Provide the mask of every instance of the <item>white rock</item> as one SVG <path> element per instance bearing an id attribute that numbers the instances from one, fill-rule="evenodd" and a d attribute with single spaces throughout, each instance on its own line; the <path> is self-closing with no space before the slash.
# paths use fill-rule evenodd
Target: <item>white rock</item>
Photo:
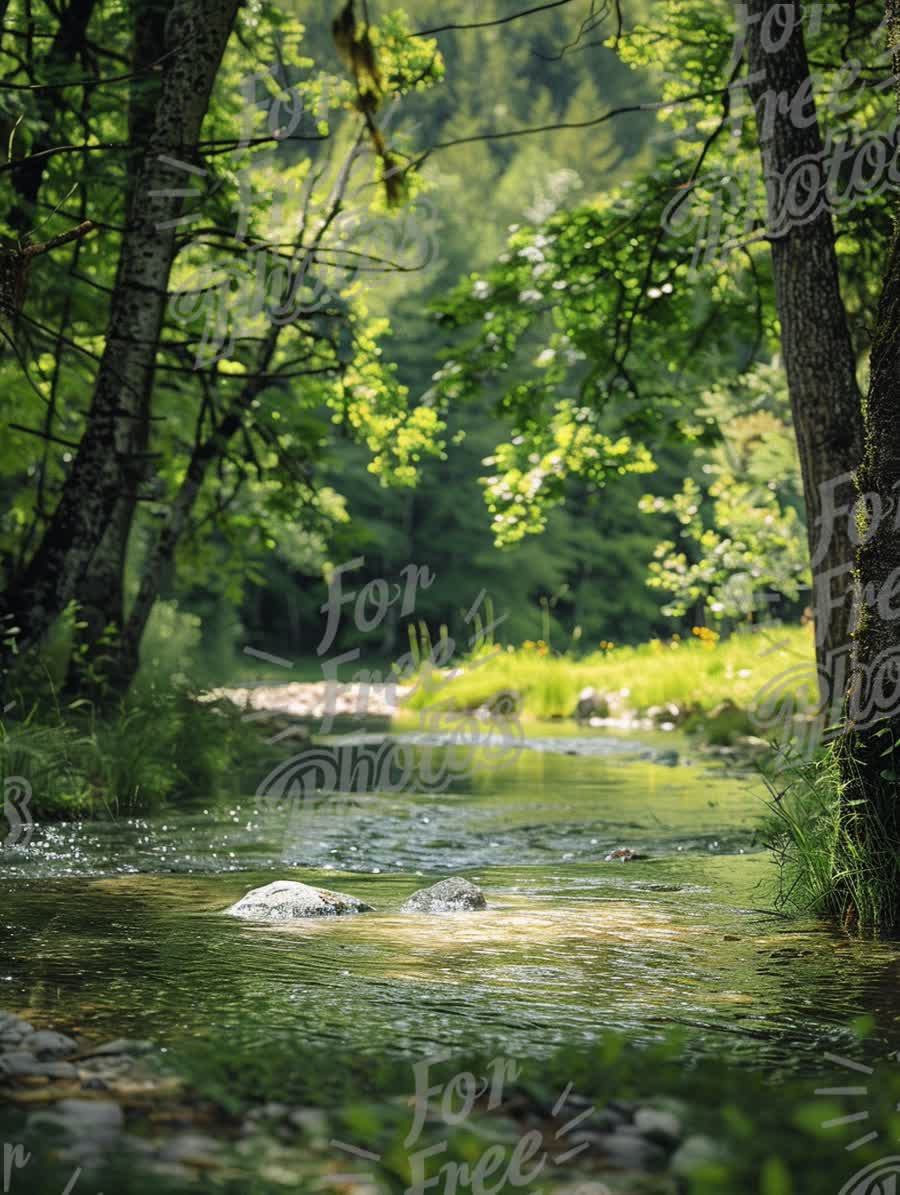
<path id="1" fill-rule="evenodd" d="M 694 1135 L 687 1138 L 670 1159 L 670 1167 L 673 1174 L 680 1177 L 688 1177 L 696 1171 L 708 1166 L 724 1164 L 727 1160 L 727 1154 L 723 1146 L 711 1138 L 701 1135 Z"/>
<path id="2" fill-rule="evenodd" d="M 228 915 L 246 919 L 265 921 L 283 921 L 316 916 L 330 916 L 369 911 L 372 907 L 352 896 L 291 881 L 276 881 L 268 885 L 251 891 L 225 911 Z"/>

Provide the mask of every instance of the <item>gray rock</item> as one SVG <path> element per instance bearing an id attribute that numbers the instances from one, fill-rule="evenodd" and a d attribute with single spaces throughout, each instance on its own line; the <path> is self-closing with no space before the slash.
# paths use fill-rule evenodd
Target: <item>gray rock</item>
<path id="1" fill-rule="evenodd" d="M 38 1060 L 32 1053 L 26 1051 L 16 1050 L 0 1056 L 0 1074 L 9 1077 L 16 1077 L 35 1073 L 35 1068 L 40 1065 Z"/>
<path id="2" fill-rule="evenodd" d="M 64 1058 L 78 1051 L 78 1045 L 73 1039 L 60 1033 L 46 1030 L 40 1030 L 27 1035 L 20 1044 L 22 1048 L 31 1052 L 43 1060 Z"/>
<path id="3" fill-rule="evenodd" d="M 460 877 L 449 877 L 427 888 L 416 891 L 402 905 L 400 911 L 404 913 L 442 913 L 484 909 L 487 905 L 482 891 L 475 885 Z"/>
<path id="4" fill-rule="evenodd" d="M 679 753 L 674 750 L 656 752 L 654 761 L 657 765 L 671 767 L 677 767 L 679 763 Z"/>
<path id="5" fill-rule="evenodd" d="M 679 1177 L 688 1177 L 697 1171 L 709 1166 L 722 1165 L 727 1162 L 727 1152 L 722 1145 L 711 1138 L 701 1135 L 693 1135 L 688 1137 L 672 1156 L 670 1166 L 672 1173 Z"/>
<path id="6" fill-rule="evenodd" d="M 79 1061 L 78 1066 L 79 1073 L 90 1078 L 111 1079 L 116 1079 L 127 1073 L 135 1064 L 134 1059 L 128 1055 L 94 1057 Z"/>
<path id="7" fill-rule="evenodd" d="M 147 1169 L 155 1175 L 170 1183 L 192 1181 L 196 1175 L 186 1166 L 180 1163 L 154 1160 L 148 1163 Z"/>
<path id="8" fill-rule="evenodd" d="M 83 1051 L 83 1056 L 89 1058 L 124 1055 L 134 1056 L 151 1052 L 154 1048 L 153 1043 L 145 1040 L 131 1039 L 117 1039 L 111 1042 Z"/>
<path id="9" fill-rule="evenodd" d="M 678 1117 L 669 1111 L 644 1106 L 636 1111 L 634 1117 L 634 1126 L 641 1135 L 666 1147 L 672 1148 L 681 1141 L 683 1134 L 682 1126 Z"/>
<path id="10" fill-rule="evenodd" d="M 52 1079 L 72 1079 L 77 1078 L 78 1072 L 72 1063 L 62 1060 L 41 1061 L 32 1073 L 41 1076 L 45 1076 Z"/>
<path id="11" fill-rule="evenodd" d="M 276 1102 L 269 1102 L 251 1110 L 248 1115 L 248 1118 L 254 1120 L 277 1119 L 282 1119 L 287 1116 L 289 1109 L 288 1105 Z"/>
<path id="12" fill-rule="evenodd" d="M 369 911 L 372 907 L 352 896 L 291 881 L 276 881 L 261 888 L 252 890 L 224 912 L 229 915 L 246 919 L 265 921 L 283 921 L 309 917 L 339 915 Z"/>
<path id="13" fill-rule="evenodd" d="M 34 1032 L 34 1028 L 32 1024 L 17 1017 L 6 1026 L 0 1029 L 0 1048 L 4 1047 L 9 1048 L 10 1044 L 16 1044 L 26 1036 Z"/>
<path id="14" fill-rule="evenodd" d="M 579 694 L 574 716 L 578 722 L 588 721 L 593 717 L 608 718 L 610 714 L 609 702 L 605 696 L 592 687 L 586 687 Z"/>
<path id="15" fill-rule="evenodd" d="M 642 1171 L 663 1169 L 667 1162 L 667 1154 L 661 1147 L 639 1135 L 626 1132 L 621 1129 L 614 1133 L 598 1135 L 595 1144 L 604 1155 L 610 1167 L 617 1169 Z"/>
<path id="16" fill-rule="evenodd" d="M 586 1127 L 596 1132 L 601 1133 L 613 1132 L 626 1122 L 626 1118 L 620 1113 L 611 1108 L 607 1107 L 594 1111 L 586 1123 Z"/>
<path id="17" fill-rule="evenodd" d="M 631 1121 L 638 1106 L 634 1101 L 616 1099 L 609 1101 L 608 1107 L 622 1116 L 624 1120 Z"/>
<path id="18" fill-rule="evenodd" d="M 28 1050 L 15 1050 L 0 1056 L 0 1075 L 11 1078 L 26 1076 L 44 1076 L 50 1078 L 74 1078 L 78 1075 L 75 1067 L 70 1063 L 59 1060 L 42 1060 Z"/>
<path id="19" fill-rule="evenodd" d="M 292 1109 L 288 1118 L 291 1124 L 312 1136 L 326 1137 L 328 1132 L 328 1121 L 324 1112 L 318 1108 L 305 1107 Z"/>
<path id="20" fill-rule="evenodd" d="M 121 1131 L 124 1121 L 122 1108 L 115 1102 L 72 1098 L 59 1101 L 53 1108 L 32 1113 L 28 1118 L 26 1126 L 28 1131 L 55 1131 L 91 1148 L 113 1141 Z"/>
<path id="21" fill-rule="evenodd" d="M 220 1144 L 213 1138 L 194 1132 L 186 1132 L 178 1135 L 164 1145 L 159 1154 L 160 1161 L 200 1166 L 204 1168 L 217 1166 L 216 1154 L 220 1152 Z"/>

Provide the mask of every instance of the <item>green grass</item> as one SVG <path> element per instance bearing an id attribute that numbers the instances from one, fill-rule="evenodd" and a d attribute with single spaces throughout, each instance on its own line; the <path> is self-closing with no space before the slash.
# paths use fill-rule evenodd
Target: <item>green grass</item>
<path id="1" fill-rule="evenodd" d="M 895 818 L 883 819 L 876 801 L 849 800 L 840 755 L 850 749 L 847 741 L 830 745 L 811 760 L 793 757 L 789 751 L 779 751 L 765 778 L 770 791 L 769 816 L 766 827 L 769 844 L 779 864 L 781 879 L 779 903 L 790 910 L 830 917 L 848 929 L 895 934 L 900 923 L 900 845 Z M 886 809 L 890 809 L 897 794 L 889 793 Z"/>
<path id="2" fill-rule="evenodd" d="M 26 718 L 0 720 L 0 784 L 13 788 L 24 780 L 31 789 L 30 809 L 35 820 L 150 811 L 174 801 L 242 792 L 242 776 L 249 775 L 266 749 L 259 731 L 241 721 L 241 712 L 229 703 L 200 704 L 191 691 L 181 688 L 142 687 L 108 711 L 98 715 L 88 702 L 78 701 L 65 705 L 54 701 L 34 704 Z"/>
<path id="3" fill-rule="evenodd" d="M 808 665 L 811 680 L 814 676 L 814 654 L 811 628 L 796 627 L 737 634 L 722 642 L 706 639 L 656 641 L 636 647 L 616 647 L 577 659 L 548 652 L 543 643 L 514 649 L 494 648 L 463 664 L 461 674 L 452 678 L 423 670 L 416 679 L 417 688 L 405 704 L 416 711 L 438 703 L 457 709 L 477 708 L 502 690 L 512 690 L 521 696 L 523 714 L 540 719 L 572 716 L 580 691 L 588 686 L 609 697 L 612 709 L 642 714 L 656 706 L 675 705 L 684 713 L 702 714 L 729 700 L 742 709 L 753 709 L 761 689 L 789 670 L 793 675 Z"/>

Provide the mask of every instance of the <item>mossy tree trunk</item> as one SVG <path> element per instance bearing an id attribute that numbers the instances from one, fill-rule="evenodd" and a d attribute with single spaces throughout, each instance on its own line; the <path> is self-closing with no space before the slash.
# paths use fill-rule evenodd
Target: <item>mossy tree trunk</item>
<path id="1" fill-rule="evenodd" d="M 835 863 L 834 909 L 848 925 L 896 932 L 900 925 L 900 651 L 900 533 L 897 508 L 900 497 L 900 224 L 896 224 L 888 258 L 871 348 L 870 384 L 865 409 L 865 450 L 857 478 L 861 513 L 856 563 L 860 616 L 854 636 L 853 670 L 847 698 L 847 728 L 839 748 L 843 786 L 841 831 Z M 900 67 L 900 0 L 888 0 L 886 7 L 895 73 Z"/>
<path id="2" fill-rule="evenodd" d="M 826 171 L 809 171 L 806 192 L 797 184 L 799 164 L 823 161 L 824 148 L 813 95 L 803 29 L 803 5 L 775 0 L 749 0 L 747 19 L 748 86 L 756 113 L 759 144 L 768 199 L 768 223 L 782 351 L 788 382 L 803 483 L 810 551 L 813 564 L 813 605 L 816 617 L 818 666 L 824 697 L 837 709 L 843 696 L 851 632 L 853 548 L 848 517 L 834 518 L 834 505 L 853 505 L 852 477 L 863 452 L 863 424 L 854 350 L 840 288 L 833 222 L 825 193 Z M 817 215 L 801 222 L 786 204 L 787 180 L 794 177 L 793 203 Z"/>

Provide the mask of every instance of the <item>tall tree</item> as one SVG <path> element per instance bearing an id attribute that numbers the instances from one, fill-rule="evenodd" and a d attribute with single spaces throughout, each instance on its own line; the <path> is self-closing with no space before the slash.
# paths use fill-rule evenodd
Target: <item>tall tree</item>
<path id="1" fill-rule="evenodd" d="M 833 863 L 833 911 L 841 915 L 846 925 L 896 931 L 900 926 L 900 602 L 900 539 L 892 512 L 900 486 L 900 225 L 896 224 L 889 250 L 871 348 L 869 388 L 865 405 L 865 450 L 857 478 L 860 520 L 856 565 L 860 615 L 854 636 L 853 671 L 847 697 L 846 730 L 839 751 L 843 783 L 841 817 Z M 900 0 L 887 0 L 886 16 L 896 78 L 900 78 Z"/>
<path id="2" fill-rule="evenodd" d="M 198 140 L 213 85 L 240 0 L 175 0 L 166 17 L 161 81 L 144 159 L 137 170 L 126 229 L 122 237 L 117 276 L 110 306 L 110 318 L 85 431 L 59 501 L 38 548 L 25 569 L 0 598 L 0 619 L 5 620 L 4 646 L 14 633 L 18 650 L 36 643 L 75 595 L 79 581 L 87 571 L 123 495 L 130 495 L 140 483 L 144 459 L 135 449 L 135 437 L 148 419 L 147 401 L 153 381 L 156 353 L 175 248 L 176 222 L 184 208 L 184 179 L 198 153 Z"/>
<path id="3" fill-rule="evenodd" d="M 129 454 L 136 467 L 129 471 L 129 484 L 118 494 L 101 539 L 76 585 L 73 597 L 79 608 L 66 687 L 74 693 L 95 692 L 96 664 L 105 652 L 104 641 L 123 625 L 125 606 L 125 570 L 129 543 L 139 497 L 140 482 L 147 472 L 151 399 L 154 374 L 148 371 L 144 379 L 145 392 L 141 401 L 142 417 L 131 421 Z M 165 42 L 166 7 L 161 0 L 135 0 L 129 13 L 134 25 L 127 127 L 129 144 L 125 208 L 128 212 L 140 198 L 138 188 L 160 90 L 160 73 L 154 70 Z"/>
<path id="4" fill-rule="evenodd" d="M 797 182 L 800 163 L 822 164 L 825 154 L 803 31 L 803 10 L 798 0 L 751 0 L 747 8 L 748 87 L 756 110 L 758 140 L 768 201 L 767 233 L 771 248 L 782 353 L 788 381 L 807 512 L 807 531 L 813 568 L 813 593 L 817 627 L 817 655 L 824 697 L 840 700 L 846 680 L 851 625 L 852 547 L 846 521 L 837 525 L 832 514 L 840 478 L 847 482 L 861 460 L 863 445 L 862 409 L 855 354 L 841 290 L 826 171 L 815 167 Z M 809 210 L 817 213 L 811 220 L 802 217 Z"/>

